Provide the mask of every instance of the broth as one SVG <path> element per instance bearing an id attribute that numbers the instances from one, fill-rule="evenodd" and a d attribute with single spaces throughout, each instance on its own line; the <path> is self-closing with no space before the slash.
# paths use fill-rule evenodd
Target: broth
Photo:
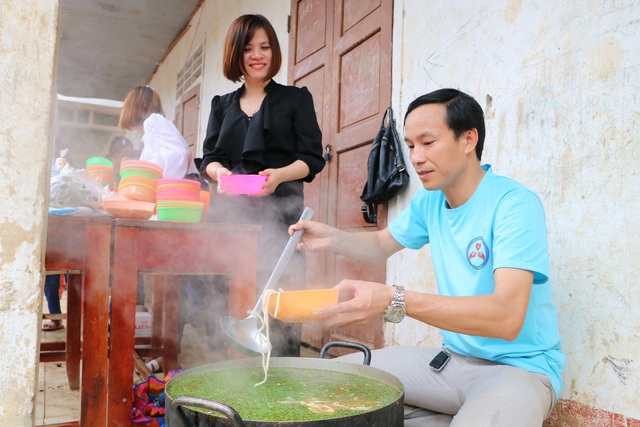
<path id="1" fill-rule="evenodd" d="M 260 367 L 254 368 L 231 368 L 216 370 L 190 375 L 183 378 L 176 377 L 175 382 L 169 385 L 166 393 L 173 398 L 184 395 L 199 397 L 219 401 L 236 410 L 244 420 L 261 421 L 309 421 L 352 416 L 381 408 L 397 400 L 403 392 L 392 386 L 363 376 L 327 370 L 273 367 L 269 368 L 269 377 L 267 382 L 258 386 L 253 385 L 261 380 L 264 373 Z M 202 409 L 190 408 L 207 414 L 209 411 Z"/>

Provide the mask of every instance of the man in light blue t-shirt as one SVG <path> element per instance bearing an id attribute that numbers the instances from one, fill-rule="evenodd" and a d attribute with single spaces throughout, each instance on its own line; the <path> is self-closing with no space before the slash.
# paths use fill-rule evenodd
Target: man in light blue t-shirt
<path id="1" fill-rule="evenodd" d="M 353 295 L 352 299 L 320 310 L 315 314 L 327 326 L 343 325 L 368 319 L 383 312 L 385 321 L 399 323 L 405 315 L 442 329 L 443 349 L 392 347 L 373 351 L 372 365 L 396 375 L 405 385 L 405 426 L 539 426 L 549 414 L 562 389 L 561 373 L 566 359 L 561 350 L 554 306 L 552 302 L 546 224 L 543 206 L 536 195 L 514 180 L 494 174 L 490 166 L 480 164 L 485 134 L 483 110 L 471 96 L 454 89 L 441 89 L 419 97 L 409 105 L 405 118 L 405 137 L 412 163 L 423 186 L 414 196 L 409 206 L 385 229 L 375 232 L 347 233 L 317 222 L 303 221 L 291 227 L 290 232 L 305 229 L 299 248 L 309 250 L 330 248 L 339 254 L 366 262 L 380 262 L 403 248 L 418 249 L 429 243 L 438 287 L 438 295 L 414 292 L 407 287 L 344 279 L 337 287 Z"/>

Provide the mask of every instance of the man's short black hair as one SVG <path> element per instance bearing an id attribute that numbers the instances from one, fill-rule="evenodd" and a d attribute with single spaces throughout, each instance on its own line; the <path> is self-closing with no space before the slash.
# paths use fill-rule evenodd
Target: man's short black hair
<path id="1" fill-rule="evenodd" d="M 467 94 L 456 89 L 448 88 L 443 88 L 418 97 L 410 103 L 404 118 L 405 123 L 408 116 L 413 110 L 423 105 L 430 104 L 444 104 L 446 107 L 446 112 L 445 121 L 450 128 L 454 133 L 455 138 L 458 139 L 466 130 L 477 129 L 478 135 L 478 141 L 475 149 L 478 160 L 481 159 L 484 144 L 485 134 L 485 129 L 484 114 L 482 108 L 474 98 Z"/>

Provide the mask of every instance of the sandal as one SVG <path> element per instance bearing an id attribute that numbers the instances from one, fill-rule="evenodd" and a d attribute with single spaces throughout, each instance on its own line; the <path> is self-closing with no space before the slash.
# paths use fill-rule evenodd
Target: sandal
<path id="1" fill-rule="evenodd" d="M 51 321 L 49 322 L 45 322 L 40 330 L 45 331 L 53 331 L 57 330 L 62 329 L 64 328 L 64 324 L 61 322 L 57 322 Z"/>

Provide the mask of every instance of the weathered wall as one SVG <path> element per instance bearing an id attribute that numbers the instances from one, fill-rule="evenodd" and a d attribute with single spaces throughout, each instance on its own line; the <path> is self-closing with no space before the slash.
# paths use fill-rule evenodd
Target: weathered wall
<path id="1" fill-rule="evenodd" d="M 43 254 L 46 225 L 46 198 L 49 192 L 50 126 L 52 108 L 59 0 L 3 0 L 0 4 L 0 117 L 2 122 L 0 142 L 0 371 L 3 375 L 0 390 L 0 426 L 32 426 L 35 419 L 35 402 L 38 368 L 37 360 L 42 306 Z"/>
<path id="2" fill-rule="evenodd" d="M 275 77 L 276 81 L 286 84 L 287 75 L 288 51 L 287 19 L 290 7 L 290 0 L 266 0 L 258 2 L 251 0 L 240 0 L 232 2 L 223 2 L 215 0 L 207 0 L 192 19 L 191 25 L 160 66 L 149 84 L 160 93 L 165 113 L 169 119 L 173 120 L 175 113 L 177 76 L 180 69 L 200 45 L 204 45 L 204 66 L 202 76 L 199 80 L 201 87 L 200 91 L 201 105 L 199 116 L 198 152 L 200 156 L 210 110 L 210 102 L 214 95 L 222 95 L 238 88 L 240 84 L 229 81 L 222 75 L 222 55 L 225 36 L 232 21 L 243 14 L 263 14 L 275 28 L 281 48 L 283 60 L 281 70 Z"/>
<path id="3" fill-rule="evenodd" d="M 529 2 L 514 0 L 483 2 L 457 0 L 452 2 L 396 0 L 394 15 L 394 52 L 393 101 L 401 118 L 411 100 L 422 94 L 445 86 L 456 87 L 473 95 L 486 111 L 487 137 L 483 162 L 493 164 L 496 173 L 511 176 L 529 186 L 542 198 L 547 214 L 553 285 L 564 349 L 568 357 L 562 398 L 640 419 L 640 283 L 636 277 L 640 263 L 634 253 L 640 238 L 640 203 L 638 183 L 640 172 L 640 96 L 640 50 L 637 43 L 640 30 L 640 2 L 628 0 Z M 415 290 L 432 291 L 435 287 L 428 247 L 420 251 L 403 251 L 389 262 L 388 283 L 403 283 Z M 403 344 L 439 345 L 440 339 L 437 331 L 410 321 L 387 330 L 388 341 Z M 391 210 L 394 217 L 419 184 L 414 181 L 410 189 Z"/>

